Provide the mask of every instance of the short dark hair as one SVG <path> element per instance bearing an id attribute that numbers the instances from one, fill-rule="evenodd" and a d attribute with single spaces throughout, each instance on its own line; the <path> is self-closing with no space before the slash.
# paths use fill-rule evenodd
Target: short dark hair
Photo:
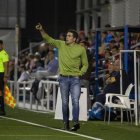
<path id="1" fill-rule="evenodd" d="M 111 57 L 112 55 L 113 54 L 109 51 L 108 51 L 104 54 L 109 53 L 110 55 Z"/>
<path id="2" fill-rule="evenodd" d="M 105 51 L 106 49 L 109 53 L 110 51 L 110 49 L 109 48 L 105 48 Z"/>
<path id="3" fill-rule="evenodd" d="M 68 32 L 73 33 L 73 38 L 76 38 L 75 43 L 78 37 L 78 33 L 74 30 L 73 29 L 69 29 Z"/>
<path id="4" fill-rule="evenodd" d="M 0 44 L 3 44 L 3 42 L 4 41 L 0 40 Z"/>
<path id="5" fill-rule="evenodd" d="M 119 47 L 116 45 L 115 45 L 111 48 L 114 49 L 119 50 Z"/>
<path id="6" fill-rule="evenodd" d="M 80 43 L 84 43 L 85 46 L 89 47 L 89 43 L 87 41 L 83 40 L 81 41 L 80 42 Z"/>
<path id="7" fill-rule="evenodd" d="M 54 55 L 55 53 L 55 51 L 51 50 L 50 49 L 49 54 L 51 51 Z"/>
<path id="8" fill-rule="evenodd" d="M 124 44 L 124 38 L 123 38 L 119 40 L 119 44 L 120 43 Z"/>

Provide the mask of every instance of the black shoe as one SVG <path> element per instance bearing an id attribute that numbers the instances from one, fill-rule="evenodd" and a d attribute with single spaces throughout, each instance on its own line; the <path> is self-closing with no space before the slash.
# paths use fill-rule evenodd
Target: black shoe
<path id="1" fill-rule="evenodd" d="M 0 115 L 5 115 L 7 114 L 3 111 L 0 111 Z"/>
<path id="2" fill-rule="evenodd" d="M 80 129 L 80 124 L 76 122 L 75 123 L 74 121 L 73 126 L 71 130 L 72 131 L 77 131 L 77 129 Z"/>
<path id="3" fill-rule="evenodd" d="M 69 130 L 70 129 L 69 124 L 70 123 L 64 123 L 62 128 L 60 129 L 65 130 Z"/>

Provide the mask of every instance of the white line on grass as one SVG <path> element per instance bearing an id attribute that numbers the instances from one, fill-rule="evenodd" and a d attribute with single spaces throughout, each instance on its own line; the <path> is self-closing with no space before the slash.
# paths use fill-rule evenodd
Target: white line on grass
<path id="1" fill-rule="evenodd" d="M 29 122 L 25 121 L 12 118 L 0 116 L 2 118 L 9 119 L 10 120 L 14 120 L 20 122 L 21 122 L 32 125 L 41 127 L 50 129 L 55 130 L 62 132 L 63 132 L 75 135 L 87 138 L 95 140 L 104 140 L 102 139 L 101 139 L 89 136 L 76 133 L 74 133 L 72 132 L 59 129 L 53 128 L 46 126 L 42 125 Z"/>

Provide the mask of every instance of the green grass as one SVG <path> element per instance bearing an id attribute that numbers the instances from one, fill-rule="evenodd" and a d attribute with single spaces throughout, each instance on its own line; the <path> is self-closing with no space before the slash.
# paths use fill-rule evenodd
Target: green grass
<path id="1" fill-rule="evenodd" d="M 89 138 L 86 138 L 66 133 L 53 130 L 46 128 L 39 127 L 12 120 L 11 120 L 0 118 L 0 140 L 47 140 L 85 140 Z M 82 134 L 102 139 L 107 140 L 140 140 L 140 126 L 135 126 L 134 122 L 133 121 L 133 125 L 128 125 L 127 121 L 122 124 L 119 122 L 110 122 L 110 124 L 108 127 L 107 122 L 105 126 L 103 122 L 104 121 L 89 121 L 85 122 L 81 121 L 80 123 L 81 127 L 76 133 Z M 54 113 L 47 113 L 45 114 L 41 113 L 37 113 L 19 109 L 17 108 L 11 109 L 13 108 L 7 107 L 6 108 L 6 117 L 8 117 L 22 120 L 30 122 L 47 126 L 59 129 L 62 127 L 62 120 L 54 120 Z M 70 123 L 71 128 L 72 127 L 72 123 Z"/>

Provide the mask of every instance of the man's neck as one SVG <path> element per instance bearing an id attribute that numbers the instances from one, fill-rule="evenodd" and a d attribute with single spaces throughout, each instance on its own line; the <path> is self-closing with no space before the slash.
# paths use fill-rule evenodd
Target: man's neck
<path id="1" fill-rule="evenodd" d="M 0 52 L 4 50 L 3 49 L 1 50 L 0 51 Z"/>
<path id="2" fill-rule="evenodd" d="M 67 45 L 71 46 L 74 46 L 76 43 L 77 42 L 73 42 L 73 43 Z"/>

